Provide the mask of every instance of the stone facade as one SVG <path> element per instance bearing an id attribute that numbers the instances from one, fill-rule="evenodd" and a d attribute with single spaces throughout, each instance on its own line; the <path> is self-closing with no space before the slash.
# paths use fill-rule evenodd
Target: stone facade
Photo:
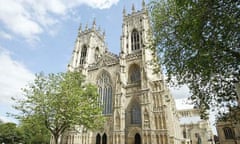
<path id="1" fill-rule="evenodd" d="M 216 126 L 219 139 L 219 143 L 222 144 L 239 144 L 240 142 L 240 124 L 238 123 L 233 123 L 230 121 L 224 122 L 218 121 Z"/>
<path id="2" fill-rule="evenodd" d="M 190 144 L 197 144 L 201 142 L 201 144 L 214 144 L 214 139 L 210 125 L 209 120 L 204 120 L 200 119 L 200 114 L 198 109 L 188 109 L 184 110 L 178 110 L 180 121 L 181 133 L 182 131 L 183 138 L 185 138 L 185 143 Z"/>
<path id="3" fill-rule="evenodd" d="M 218 120 L 216 126 L 219 139 L 219 143 L 222 144 L 240 144 L 240 108 L 239 110 L 240 102 L 240 83 L 236 83 L 235 86 L 237 94 L 237 96 L 238 104 L 236 108 L 232 107 L 228 114 L 229 118 L 228 119 L 224 121 Z"/>
<path id="4" fill-rule="evenodd" d="M 150 64 L 155 56 L 148 46 L 152 36 L 149 34 L 150 30 L 150 22 L 144 1 L 143 1 L 141 10 L 136 12 L 133 4 L 131 15 L 126 13 L 123 9 L 123 19 L 121 41 L 121 49 L 119 55 L 115 55 L 108 51 L 104 40 L 105 34 L 96 28 L 96 24 L 95 19 L 91 28 L 86 27 L 84 30 L 80 27 L 72 57 L 70 64 L 68 65 L 68 69 L 72 71 L 81 71 L 86 77 L 87 82 L 97 84 L 100 97 L 99 99 L 103 106 L 103 114 L 107 119 L 103 130 L 90 131 L 81 127 L 77 127 L 77 130 L 66 132 L 62 137 L 62 144 L 180 144 L 184 143 L 184 139 L 180 130 L 180 126 L 174 100 L 167 87 L 164 81 L 162 73 L 154 73 L 154 67 Z"/>

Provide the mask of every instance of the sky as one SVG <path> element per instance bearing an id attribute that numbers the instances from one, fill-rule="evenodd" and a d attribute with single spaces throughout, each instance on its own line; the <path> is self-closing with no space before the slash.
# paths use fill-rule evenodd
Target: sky
<path id="1" fill-rule="evenodd" d="M 109 51 L 119 55 L 120 45 L 120 39 L 122 23 L 122 11 L 125 6 L 127 13 L 131 13 L 132 4 L 134 3 L 136 9 L 140 11 L 142 0 L 36 0 L 0 0 L 0 118 L 4 121 L 10 121 L 17 122 L 12 118 L 7 116 L 7 112 L 13 113 L 16 111 L 10 106 L 14 104 L 10 97 L 17 97 L 21 96 L 21 89 L 34 79 L 34 75 L 39 72 L 52 73 L 62 72 L 66 71 L 67 65 L 70 61 L 75 42 L 80 24 L 85 28 L 85 26 L 91 27 L 94 19 L 96 19 L 97 27 L 100 27 L 106 34 L 106 41 Z M 183 99 L 190 95 L 188 88 L 185 86 L 179 89 L 171 89 L 174 97 Z M 189 108 L 189 106 L 184 106 L 183 102 L 178 102 L 178 109 Z M 145 0 L 147 4 L 150 1 Z"/>

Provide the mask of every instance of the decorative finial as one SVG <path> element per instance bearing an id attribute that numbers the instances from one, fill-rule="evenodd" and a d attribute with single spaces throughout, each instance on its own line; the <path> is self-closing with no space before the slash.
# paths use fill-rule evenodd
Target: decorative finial
<path id="1" fill-rule="evenodd" d="M 135 7 L 133 3 L 132 6 L 132 12 L 135 12 Z"/>
<path id="2" fill-rule="evenodd" d="M 96 18 L 94 18 L 92 26 L 93 29 L 97 28 L 96 27 Z"/>
<path id="3" fill-rule="evenodd" d="M 88 30 L 88 24 L 86 24 L 85 29 L 86 30 Z"/>
<path id="4" fill-rule="evenodd" d="M 99 31 L 101 31 L 101 27 L 99 25 L 98 30 Z"/>
<path id="5" fill-rule="evenodd" d="M 78 30 L 79 33 L 83 32 L 82 31 L 82 26 L 81 22 Z"/>
<path id="6" fill-rule="evenodd" d="M 103 32 L 103 36 L 105 37 L 105 29 Z"/>
<path id="7" fill-rule="evenodd" d="M 145 0 L 142 0 L 142 8 L 145 9 Z"/>
<path id="8" fill-rule="evenodd" d="M 127 15 L 126 14 L 126 10 L 124 5 L 123 12 L 123 16 Z"/>

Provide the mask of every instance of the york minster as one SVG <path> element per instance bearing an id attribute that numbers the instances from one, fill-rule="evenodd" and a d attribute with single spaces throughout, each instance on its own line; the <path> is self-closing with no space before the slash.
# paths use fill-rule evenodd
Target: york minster
<path id="1" fill-rule="evenodd" d="M 122 33 L 120 37 L 120 54 L 116 55 L 108 51 L 105 40 L 105 33 L 98 28 L 95 19 L 90 27 L 79 27 L 78 34 L 72 54 L 72 58 L 68 66 L 69 71 L 81 71 L 86 77 L 87 82 L 95 84 L 98 88 L 99 96 L 99 100 L 103 106 L 103 114 L 106 119 L 104 129 L 93 131 L 88 130 L 80 126 L 74 130 L 70 130 L 62 136 L 62 143 L 65 144 L 177 144 L 190 143 L 190 141 L 184 137 L 181 129 L 178 112 L 176 108 L 174 99 L 164 81 L 162 72 L 154 73 L 154 68 L 152 63 L 156 56 L 154 52 L 148 48 L 152 37 L 151 32 L 150 20 L 145 2 L 143 0 L 141 10 L 136 10 L 133 4 L 131 13 L 127 15 L 125 8 L 123 10 Z"/>

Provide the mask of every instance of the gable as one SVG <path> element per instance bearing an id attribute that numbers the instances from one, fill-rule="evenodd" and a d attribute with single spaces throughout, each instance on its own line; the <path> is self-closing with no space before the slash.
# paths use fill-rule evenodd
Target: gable
<path id="1" fill-rule="evenodd" d="M 96 69 L 103 67 L 111 66 L 119 63 L 119 59 L 118 56 L 115 55 L 109 52 L 106 52 L 98 59 L 99 60 L 89 66 L 89 70 Z"/>

